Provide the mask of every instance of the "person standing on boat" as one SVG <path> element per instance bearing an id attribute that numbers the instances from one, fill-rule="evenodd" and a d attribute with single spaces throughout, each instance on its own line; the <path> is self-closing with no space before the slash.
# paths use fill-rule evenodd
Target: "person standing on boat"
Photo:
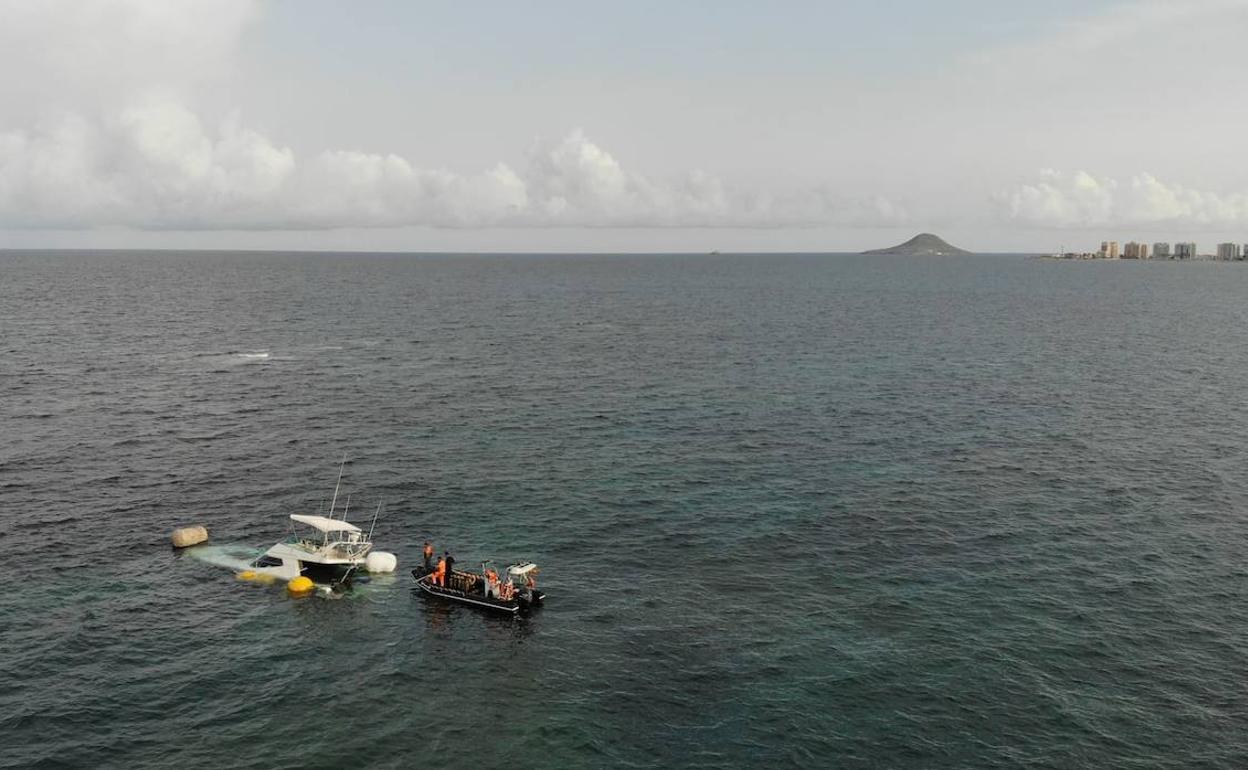
<path id="1" fill-rule="evenodd" d="M 446 568 L 446 574 L 453 582 L 454 574 L 453 569 L 454 557 L 447 551 L 444 556 Z M 444 587 L 446 586 L 446 582 L 444 580 Z"/>
<path id="2" fill-rule="evenodd" d="M 427 573 L 433 570 L 433 563 L 434 549 L 429 541 L 425 541 L 423 550 L 424 568 Z"/>
<path id="3" fill-rule="evenodd" d="M 438 585 L 445 587 L 445 583 L 447 566 L 445 556 L 439 560 L 431 582 Z"/>

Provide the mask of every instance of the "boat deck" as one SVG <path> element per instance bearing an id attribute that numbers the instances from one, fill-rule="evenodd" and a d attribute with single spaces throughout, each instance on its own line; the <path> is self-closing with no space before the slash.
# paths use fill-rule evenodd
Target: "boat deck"
<path id="1" fill-rule="evenodd" d="M 411 571 L 420 589 L 430 595 L 449 600 L 462 602 L 490 610 L 512 614 L 519 612 L 520 604 L 517 600 L 504 601 L 485 596 L 482 592 L 458 590 L 450 587 L 444 588 L 434 584 L 431 579 L 433 575 L 419 568 Z M 456 572 L 457 576 L 462 576 L 466 574 Z"/>
<path id="2" fill-rule="evenodd" d="M 486 596 L 484 590 L 484 578 L 479 574 L 454 570 L 450 580 L 451 586 L 444 588 L 433 583 L 432 578 L 433 574 L 422 567 L 410 570 L 419 588 L 427 594 L 451 601 L 455 601 L 490 610 L 512 614 L 525 612 L 542 603 L 545 597 L 544 593 L 534 590 L 531 599 L 518 594 L 507 601 Z"/>

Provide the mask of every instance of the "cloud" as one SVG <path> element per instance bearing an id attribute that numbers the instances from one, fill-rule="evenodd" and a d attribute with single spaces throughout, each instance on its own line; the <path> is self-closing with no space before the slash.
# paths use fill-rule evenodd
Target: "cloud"
<path id="1" fill-rule="evenodd" d="M 1115 70 L 1138 72 L 1142 65 L 1150 65 L 1149 72 L 1186 73 L 1185 65 L 1201 66 L 1202 61 L 1222 57 L 1232 61 L 1238 56 L 1234 49 L 1203 50 L 1203 56 L 1185 59 L 1158 54 L 1158 46 L 1152 43 L 1177 41 L 1181 38 L 1231 40 L 1239 37 L 1248 21 L 1248 0 L 1124 0 L 1114 5 L 1071 15 L 1059 22 L 1046 25 L 1044 33 L 1023 41 L 1007 39 L 1000 45 L 963 53 L 957 58 L 980 75 L 987 65 L 1003 77 L 1034 76 L 1043 79 L 1051 75 L 1063 76 L 1074 71 L 1094 81 L 1105 72 Z"/>
<path id="2" fill-rule="evenodd" d="M 210 136 L 189 104 L 194 93 L 230 72 L 244 31 L 261 16 L 260 0 L 0 0 L 0 100 L 6 107 L 0 119 L 0 225 L 25 228 L 80 228 L 127 222 L 168 228 L 224 212 L 239 217 L 277 190 L 293 168 L 292 154 L 229 118 Z"/>
<path id="3" fill-rule="evenodd" d="M 905 222 L 906 211 L 888 198 L 844 198 L 824 189 L 771 192 L 736 188 L 709 174 L 694 171 L 672 180 L 660 180 L 627 171 L 614 157 L 578 130 L 558 141 L 534 144 L 519 171 L 502 162 L 477 175 L 419 168 L 402 156 L 335 149 L 299 160 L 293 151 L 228 117 L 214 132 L 179 101 L 154 95 L 127 106 L 108 121 L 92 121 L 73 113 L 27 130 L 0 132 L 0 225 L 12 228 L 83 228 L 118 225 L 150 229 L 311 229 L 426 225 L 438 227 L 798 227 L 833 223 L 858 225 Z"/>
<path id="4" fill-rule="evenodd" d="M 15 103 L 62 107 L 104 103 L 158 86 L 185 91 L 221 77 L 230 67 L 244 32 L 262 14 L 259 0 L 89 0 L 0 0 L 0 95 L 10 111 Z"/>
<path id="5" fill-rule="evenodd" d="M 555 141 L 537 142 L 515 162 L 482 163 L 483 171 L 470 173 L 420 166 L 402 155 L 344 148 L 299 154 L 264 131 L 246 126 L 229 104 L 206 105 L 205 98 L 228 94 L 241 40 L 265 10 L 260 0 L 0 0 L 0 129 L 0 227 L 15 229 L 80 229 L 114 225 L 154 230 L 383 228 L 419 225 L 450 228 L 511 227 L 799 227 L 829 224 L 874 225 L 903 223 L 907 213 L 899 203 L 879 196 L 838 196 L 827 186 L 769 190 L 741 187 L 698 170 L 658 177 L 633 171 L 578 129 Z"/>
<path id="6" fill-rule="evenodd" d="M 999 210 L 1007 220 L 1039 227 L 1079 227 L 1113 225 L 1135 225 L 1248 226 L 1248 193 L 1223 194 L 1197 190 L 1163 181 L 1148 173 L 1136 174 L 1126 181 L 1095 176 L 1083 171 L 1066 173 L 1046 169 L 1036 181 L 1017 186 L 995 197 Z"/>
<path id="7" fill-rule="evenodd" d="M 125 109 L 106 127 L 71 114 L 28 131 L 0 132 L 0 225 L 22 228 L 78 228 L 115 224 L 162 228 L 203 226 L 220 217 L 239 222 L 263 222 L 254 207 L 266 205 L 283 188 L 294 169 L 293 154 L 231 120 L 224 123 L 215 137 L 208 137 L 196 115 L 172 102 L 152 102 Z"/>

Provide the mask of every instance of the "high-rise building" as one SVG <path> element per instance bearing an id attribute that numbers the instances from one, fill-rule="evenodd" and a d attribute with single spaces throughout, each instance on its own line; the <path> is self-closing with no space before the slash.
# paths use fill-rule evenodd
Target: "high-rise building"
<path id="1" fill-rule="evenodd" d="M 1149 259 L 1149 246 L 1142 242 L 1139 246 L 1139 259 Z"/>
<path id="2" fill-rule="evenodd" d="M 1108 250 L 1107 259 L 1119 259 L 1119 245 L 1117 241 L 1110 241 L 1108 245 Z"/>
<path id="3" fill-rule="evenodd" d="M 1107 259 L 1109 250 L 1109 241 L 1103 241 L 1100 248 L 1100 256 Z"/>
<path id="4" fill-rule="evenodd" d="M 1168 259 L 1171 257 L 1170 244 L 1165 242 L 1158 242 L 1153 245 L 1153 259 Z"/>
<path id="5" fill-rule="evenodd" d="M 1220 243 L 1217 248 L 1217 258 L 1220 260 L 1238 260 L 1240 257 L 1240 248 L 1238 244 L 1232 243 Z"/>
<path id="6" fill-rule="evenodd" d="M 1197 248 L 1195 243 L 1191 242 L 1175 243 L 1175 259 L 1194 259 L 1196 256 Z"/>
<path id="7" fill-rule="evenodd" d="M 1132 241 L 1125 244 L 1122 256 L 1123 259 L 1141 259 L 1141 244 L 1134 241 Z"/>

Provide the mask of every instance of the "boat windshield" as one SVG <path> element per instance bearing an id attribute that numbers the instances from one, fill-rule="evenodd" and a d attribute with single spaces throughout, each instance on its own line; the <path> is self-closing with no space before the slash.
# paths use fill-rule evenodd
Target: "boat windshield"
<path id="1" fill-rule="evenodd" d="M 324 533 L 318 532 L 292 533 L 284 542 L 289 545 L 311 553 L 329 554 L 337 558 L 361 558 L 371 549 L 371 545 L 360 532 L 345 532 Z"/>

